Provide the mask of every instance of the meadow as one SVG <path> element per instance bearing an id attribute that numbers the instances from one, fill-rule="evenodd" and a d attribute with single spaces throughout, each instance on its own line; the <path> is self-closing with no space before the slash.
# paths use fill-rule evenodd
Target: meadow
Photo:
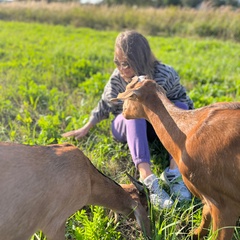
<path id="1" fill-rule="evenodd" d="M 17 22 L 13 21 L 0 21 L 0 141 L 9 141 L 27 144 L 47 144 L 69 142 L 79 147 L 92 161 L 95 166 L 104 173 L 120 183 L 127 183 L 126 170 L 134 176 L 135 172 L 127 146 L 116 142 L 111 138 L 110 125 L 113 116 L 103 121 L 90 131 L 88 135 L 80 141 L 62 138 L 61 134 L 67 131 L 79 128 L 84 125 L 88 119 L 89 114 L 96 105 L 105 85 L 111 73 L 114 69 L 113 59 L 114 41 L 119 31 L 107 30 L 97 30 L 80 27 Z M 182 82 L 186 87 L 190 96 L 194 100 L 195 109 L 215 102 L 228 101 L 240 101 L 240 43 L 231 40 L 222 40 L 211 37 L 206 38 L 175 36 L 156 36 L 146 35 L 155 54 L 161 61 L 174 67 L 179 74 Z M 123 219 L 115 225 L 113 217 L 109 215 L 109 211 L 100 207 L 90 206 L 81 210 L 69 218 L 66 225 L 66 239 L 91 239 L 95 240 L 104 239 L 144 239 L 142 233 L 137 229 L 134 221 Z M 186 232 L 198 225 L 201 217 L 201 204 L 196 198 L 190 203 L 176 204 L 169 210 L 161 210 L 151 209 L 151 215 L 154 234 L 154 239 L 159 240 L 187 239 Z M 158 176 L 167 165 L 167 153 L 158 141 L 151 144 L 151 153 L 154 171 Z M 44 235 L 40 232 L 33 236 L 32 240 L 45 239 Z M 240 230 L 236 228 L 235 237 L 240 239 Z"/>
<path id="2" fill-rule="evenodd" d="M 41 23 L 46 23 L 54 25 L 70 25 L 76 27 L 87 27 L 99 30 L 109 30 L 120 31 L 125 28 L 136 29 L 149 35 L 178 36 L 188 36 L 211 37 L 227 40 L 240 41 L 240 30 L 239 26 L 240 18 L 240 13 L 239 8 L 224 7 L 214 8 L 210 2 L 206 1 L 202 5 L 197 8 L 183 8 L 171 6 L 160 8 L 132 6 L 132 7 L 122 5 L 112 6 L 102 5 L 82 4 L 72 1 L 67 3 L 50 1 L 47 4 L 46 1 L 15 1 L 10 3 L 0 4 L 0 20 L 11 21 L 17 21 Z"/>

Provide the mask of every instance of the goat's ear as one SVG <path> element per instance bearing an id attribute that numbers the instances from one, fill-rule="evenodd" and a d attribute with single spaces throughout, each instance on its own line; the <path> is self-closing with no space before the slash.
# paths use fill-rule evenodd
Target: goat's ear
<path id="1" fill-rule="evenodd" d="M 116 102 L 123 101 L 132 96 L 133 95 L 133 91 L 131 90 L 129 90 L 122 93 L 119 93 L 117 97 L 118 98 L 113 98 L 112 97 L 111 102 Z"/>
<path id="2" fill-rule="evenodd" d="M 145 195 L 145 192 L 144 185 L 140 182 L 127 173 L 126 174 L 130 180 L 134 185 L 140 193 L 144 193 Z"/>
<path id="3" fill-rule="evenodd" d="M 119 93 L 117 97 L 118 98 L 113 98 L 112 97 L 111 102 L 116 102 L 123 101 L 129 98 L 132 98 L 137 99 L 139 96 L 139 92 L 136 88 L 136 90 L 131 90 L 133 89 L 129 90 L 128 90 L 122 93 Z"/>

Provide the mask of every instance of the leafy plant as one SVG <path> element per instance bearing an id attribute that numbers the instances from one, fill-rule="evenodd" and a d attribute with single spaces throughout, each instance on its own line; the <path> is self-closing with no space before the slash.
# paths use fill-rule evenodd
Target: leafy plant
<path id="1" fill-rule="evenodd" d="M 103 208 L 96 206 L 92 206 L 88 209 L 89 211 L 88 213 L 86 209 L 83 209 L 78 212 L 74 215 L 74 220 L 70 218 L 69 221 L 72 221 L 72 225 L 71 223 L 72 229 L 70 230 L 72 234 L 76 236 L 76 240 L 87 240 L 89 239 L 98 240 L 100 239 L 105 240 L 120 239 L 121 235 L 120 236 L 120 232 L 116 231 L 117 225 L 114 224 L 113 219 L 107 217 L 105 212 Z"/>

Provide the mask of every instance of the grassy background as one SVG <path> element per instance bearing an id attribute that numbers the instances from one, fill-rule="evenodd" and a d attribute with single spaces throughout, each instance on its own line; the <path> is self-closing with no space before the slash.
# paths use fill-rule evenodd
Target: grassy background
<path id="1" fill-rule="evenodd" d="M 15 2 L 8 4 L 0 4 L 0 20 L 32 22 L 46 23 L 56 25 L 70 25 L 76 27 L 87 27 L 99 30 L 109 30 L 120 31 L 126 28 L 133 28 L 146 34 L 170 36 L 176 35 L 181 36 L 189 36 L 212 37 L 240 41 L 240 30 L 239 26 L 240 18 L 239 8 L 235 10 L 229 7 L 212 8 L 207 4 L 203 5 L 200 9 L 170 7 L 162 8 L 145 8 L 121 6 L 115 6 L 109 7 L 102 5 L 83 5 L 76 3 L 55 3 L 47 4 L 43 2 L 37 2 L 29 1 L 27 2 Z"/>
<path id="2" fill-rule="evenodd" d="M 89 113 L 96 104 L 101 95 L 104 86 L 114 68 L 113 59 L 113 47 L 118 31 L 102 31 L 85 28 L 77 28 L 71 25 L 67 26 L 17 22 L 13 21 L 0 21 L 0 140 L 17 142 L 29 144 L 42 144 L 70 142 L 82 149 L 85 153 L 100 170 L 121 184 L 128 181 L 124 174 L 125 170 L 133 174 L 135 170 L 127 146 L 116 142 L 111 138 L 110 123 L 112 116 L 99 124 L 83 139 L 79 141 L 61 138 L 61 134 L 66 131 L 79 128 L 88 120 Z M 218 101 L 240 101 L 240 44 L 230 39 L 226 41 L 210 38 L 171 36 L 162 36 L 146 35 L 156 56 L 165 63 L 173 66 L 178 72 L 191 97 L 194 101 L 196 108 Z M 90 207 L 82 210 L 70 218 L 66 226 L 66 236 L 71 239 L 145 239 L 137 229 L 134 221 L 124 220 L 115 225 L 112 218 L 108 216 L 108 211 L 98 207 Z M 176 205 L 169 211 L 159 211 L 153 210 L 151 214 L 153 219 L 154 239 L 187 239 L 184 233 L 186 227 L 191 229 L 199 223 L 201 215 L 199 202 L 194 199 L 193 203 L 180 206 Z M 155 142 L 150 146 L 154 172 L 159 175 L 167 164 L 167 154 L 159 142 Z M 44 239 L 43 234 L 39 233 L 32 239 Z M 238 230 L 235 235 L 239 238 Z"/>

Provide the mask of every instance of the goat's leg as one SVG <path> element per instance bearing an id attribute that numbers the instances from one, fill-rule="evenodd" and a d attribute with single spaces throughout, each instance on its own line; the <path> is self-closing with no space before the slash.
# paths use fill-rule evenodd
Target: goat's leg
<path id="1" fill-rule="evenodd" d="M 209 228 L 208 230 L 211 220 L 210 207 L 209 205 L 205 203 L 203 206 L 202 215 L 202 219 L 200 225 L 197 229 L 194 230 L 193 237 L 194 240 L 200 239 L 201 237 L 206 236 L 209 232 Z"/>
<path id="2" fill-rule="evenodd" d="M 221 240 L 232 239 L 234 231 L 234 227 L 236 226 L 236 222 L 238 218 L 239 217 L 235 216 L 235 211 L 227 208 L 219 209 L 217 207 L 213 206 L 212 209 L 212 215 L 213 229 L 213 234 L 215 234 L 215 235 L 214 239 Z"/>

